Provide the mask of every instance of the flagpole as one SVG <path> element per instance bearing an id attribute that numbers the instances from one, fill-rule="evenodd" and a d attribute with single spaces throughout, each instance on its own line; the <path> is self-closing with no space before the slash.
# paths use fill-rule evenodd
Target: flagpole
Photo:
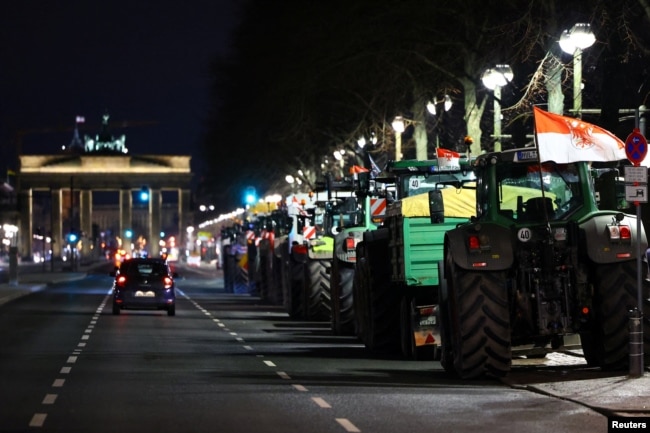
<path id="1" fill-rule="evenodd" d="M 538 139 L 537 128 L 535 125 L 534 130 L 534 139 L 537 157 L 538 169 L 540 185 L 541 195 L 542 193 L 542 198 L 546 198 L 543 186 L 542 164 L 541 161 L 540 150 L 538 144 Z M 549 235 L 551 232 L 550 222 L 549 219 L 548 210 L 546 205 L 543 205 L 543 210 L 545 218 L 547 224 L 547 228 Z"/>

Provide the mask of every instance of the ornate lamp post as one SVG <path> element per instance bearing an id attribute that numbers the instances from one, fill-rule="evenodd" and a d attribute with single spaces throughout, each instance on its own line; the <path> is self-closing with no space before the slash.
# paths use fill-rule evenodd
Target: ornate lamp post
<path id="1" fill-rule="evenodd" d="M 559 44 L 563 51 L 573 56 L 573 113 L 577 118 L 581 118 L 582 102 L 582 51 L 595 43 L 595 36 L 591 30 L 590 25 L 585 23 L 577 23 L 569 30 L 564 30 L 560 38 Z"/>
<path id="2" fill-rule="evenodd" d="M 391 125 L 395 133 L 396 144 L 395 155 L 395 161 L 400 161 L 402 158 L 402 134 L 405 130 L 405 122 L 402 116 L 396 116 L 392 122 Z"/>
<path id="3" fill-rule="evenodd" d="M 513 72 L 510 66 L 506 64 L 497 64 L 494 68 L 490 68 L 485 71 L 482 76 L 482 81 L 485 86 L 494 92 L 494 132 L 493 134 L 495 138 L 494 149 L 495 152 L 501 152 L 501 88 L 511 82 L 514 76 Z"/>

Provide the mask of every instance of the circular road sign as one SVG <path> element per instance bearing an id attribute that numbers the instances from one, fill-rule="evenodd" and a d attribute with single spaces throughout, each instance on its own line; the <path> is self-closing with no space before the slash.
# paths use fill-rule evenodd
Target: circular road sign
<path id="1" fill-rule="evenodd" d="M 627 138 L 625 144 L 625 150 L 627 158 L 635 165 L 638 165 L 645 159 L 648 149 L 646 138 L 641 134 L 639 129 L 635 128 L 631 134 Z"/>

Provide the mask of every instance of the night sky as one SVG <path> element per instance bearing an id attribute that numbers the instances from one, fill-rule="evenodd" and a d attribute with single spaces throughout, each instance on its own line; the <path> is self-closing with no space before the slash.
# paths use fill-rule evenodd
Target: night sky
<path id="1" fill-rule="evenodd" d="M 194 168 L 198 162 L 198 150 L 210 101 L 210 64 L 214 57 L 228 51 L 230 34 L 237 22 L 238 0 L 187 0 L 180 2 L 145 0 L 113 0 L 102 2 L 79 0 L 50 1 L 42 0 L 22 0 L 4 3 L 0 17 L 0 156 L 8 167 L 18 132 L 22 132 L 23 153 L 55 153 L 71 142 L 76 115 L 84 116 L 86 121 L 80 134 L 97 135 L 103 113 L 109 112 L 114 135 L 126 134 L 126 145 L 132 154 L 192 154 Z M 126 121 L 130 127 L 122 129 Z"/>

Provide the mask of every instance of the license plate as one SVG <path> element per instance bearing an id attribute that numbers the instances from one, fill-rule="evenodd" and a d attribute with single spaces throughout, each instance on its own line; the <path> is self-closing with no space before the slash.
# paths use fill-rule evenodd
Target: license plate
<path id="1" fill-rule="evenodd" d="M 148 291 L 144 292 L 139 290 L 135 292 L 135 296 L 138 297 L 155 297 L 155 293 L 152 291 Z"/>

